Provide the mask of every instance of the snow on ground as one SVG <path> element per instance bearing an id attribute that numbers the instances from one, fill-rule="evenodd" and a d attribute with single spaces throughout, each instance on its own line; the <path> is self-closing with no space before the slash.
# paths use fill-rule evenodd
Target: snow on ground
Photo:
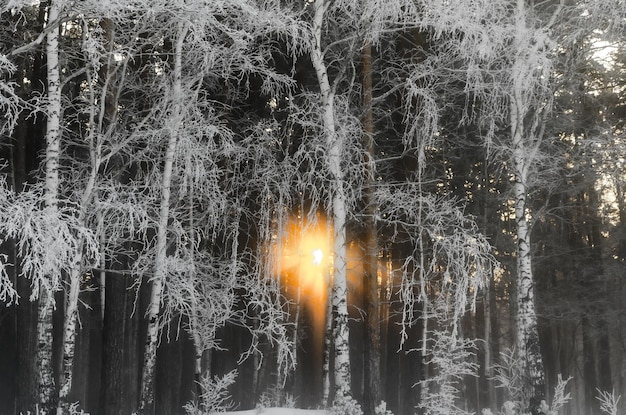
<path id="1" fill-rule="evenodd" d="M 240 411 L 236 411 L 226 412 L 225 415 L 327 415 L 327 412 L 324 410 L 311 410 L 307 409 L 285 408 L 277 408 L 273 407 L 271 408 L 262 408 Z"/>

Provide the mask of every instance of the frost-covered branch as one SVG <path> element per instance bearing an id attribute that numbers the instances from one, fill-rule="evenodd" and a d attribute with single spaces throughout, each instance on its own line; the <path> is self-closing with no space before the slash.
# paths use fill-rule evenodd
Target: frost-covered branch
<path id="1" fill-rule="evenodd" d="M 13 191 L 7 188 L 6 181 L 2 180 L 0 185 L 5 196 L 0 202 L 0 234 L 4 240 L 14 240 L 22 263 L 20 276 L 30 279 L 32 289 L 31 300 L 38 298 L 42 289 L 51 294 L 61 288 L 62 275 L 69 273 L 76 266 L 87 269 L 99 259 L 98 243 L 94 233 L 80 224 L 77 220 L 74 209 L 69 206 L 62 210 L 42 208 L 43 192 L 41 186 L 35 186 L 16 195 Z M 75 264 L 74 260 L 77 250 L 82 250 L 88 262 L 84 264 Z M 78 240 L 84 241 L 81 245 Z"/>

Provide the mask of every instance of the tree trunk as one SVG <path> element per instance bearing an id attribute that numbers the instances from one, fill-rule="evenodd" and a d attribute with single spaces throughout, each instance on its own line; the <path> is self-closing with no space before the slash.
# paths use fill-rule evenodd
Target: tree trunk
<path id="1" fill-rule="evenodd" d="M 37 402 L 38 396 L 36 357 L 37 345 L 37 303 L 26 300 L 30 297 L 31 288 L 29 279 L 19 277 L 22 271 L 21 266 L 22 257 L 19 248 L 14 245 L 13 263 L 14 263 L 15 286 L 20 297 L 25 300 L 19 302 L 16 307 L 16 338 L 17 360 L 15 407 L 15 413 L 25 413 L 32 409 L 33 402 Z M 17 194 L 22 191 L 29 177 L 29 165 L 36 161 L 40 145 L 33 148 L 28 145 L 30 139 L 37 137 L 42 140 L 42 126 L 35 131 L 36 124 L 29 124 L 25 115 L 22 114 L 15 132 L 15 139 L 13 147 L 14 190 Z M 26 67 L 26 63 L 21 63 L 17 75 L 18 79 L 32 79 L 33 85 L 42 85 L 44 81 L 38 71 L 27 71 L 21 67 Z M 38 53 L 34 60 L 34 67 L 41 67 L 42 54 Z M 41 6 L 39 23 L 43 26 L 45 20 L 45 11 Z M 37 30 L 43 30 L 42 26 Z"/>
<path id="2" fill-rule="evenodd" d="M 119 91 L 118 87 L 114 61 L 115 33 L 115 27 L 113 21 L 108 18 L 100 20 L 100 26 L 104 32 L 105 46 L 107 53 L 107 64 L 102 67 L 99 74 L 103 87 L 103 93 L 99 100 L 104 100 L 104 111 L 101 115 L 99 121 L 99 128 L 103 135 L 108 135 L 111 131 L 112 126 L 115 125 L 115 119 L 117 112 L 118 98 L 117 96 Z M 103 232 L 99 237 L 101 250 L 101 261 L 100 268 L 104 271 L 101 271 L 99 280 L 101 315 L 102 320 L 104 322 L 106 306 L 106 273 L 104 270 L 106 267 L 106 257 L 103 251 L 106 244 L 106 236 Z M 102 228 L 104 217 L 99 213 L 98 220 L 98 229 Z"/>
<path id="3" fill-rule="evenodd" d="M 494 366 L 493 350 L 494 346 L 494 337 L 497 338 L 498 333 L 493 334 L 494 332 L 492 325 L 492 315 L 497 310 L 492 310 L 492 305 L 495 305 L 495 301 L 491 301 L 495 296 L 494 292 L 495 288 L 492 274 L 483 300 L 485 313 L 484 318 L 485 353 L 483 362 L 485 374 L 485 386 L 486 407 L 494 408 L 498 407 L 497 396 L 494 388 L 494 384 L 493 380 L 494 374 L 493 370 Z"/>
<path id="4" fill-rule="evenodd" d="M 124 377 L 124 354 L 134 352 L 125 348 L 125 338 L 128 337 L 127 323 L 129 316 L 126 312 L 127 280 L 127 276 L 116 273 L 110 273 L 106 294 L 106 309 L 103 323 L 102 344 L 102 369 L 100 405 L 101 414 L 112 415 L 124 415 L 124 397 L 125 381 Z"/>
<path id="5" fill-rule="evenodd" d="M 33 409 L 32 406 L 33 402 L 37 402 L 38 396 L 38 385 L 37 381 L 38 373 L 36 354 L 38 349 L 37 322 L 37 303 L 28 301 L 21 301 L 17 306 L 17 316 L 16 320 L 17 330 L 17 353 L 16 398 L 15 402 L 16 408 L 16 413 L 26 412 Z M 30 285 L 28 280 L 24 278 L 17 278 L 17 287 L 19 295 L 23 298 L 27 298 L 30 294 Z"/>
<path id="6" fill-rule="evenodd" d="M 523 367 L 522 372 L 527 377 L 528 387 L 526 394 L 533 414 L 544 397 L 545 384 L 543 362 L 541 357 L 535 306 L 533 280 L 531 261 L 530 229 L 526 220 L 527 176 L 527 172 L 524 148 L 520 145 L 521 137 L 521 125 L 513 123 L 514 144 L 515 180 L 514 186 L 515 206 L 515 216 L 517 235 L 517 272 L 516 276 L 517 300 L 516 341 L 516 349 Z M 511 113 L 517 118 L 515 109 Z"/>
<path id="7" fill-rule="evenodd" d="M 328 167 L 332 177 L 332 186 L 333 248 L 333 288 L 332 297 L 334 328 L 333 334 L 334 342 L 334 361 L 335 399 L 351 395 L 351 382 L 349 348 L 349 338 L 347 296 L 348 292 L 347 283 L 346 208 L 346 198 L 343 180 L 344 175 L 341 165 L 341 160 L 343 145 L 335 130 L 334 95 L 332 91 L 322 50 L 321 36 L 324 17 L 328 4 L 325 0 L 316 0 L 314 8 L 313 34 L 314 39 L 311 57 L 320 88 L 323 115 L 324 133 L 328 147 Z"/>
<path id="8" fill-rule="evenodd" d="M 60 385 L 59 398 L 57 410 L 57 414 L 61 415 L 68 412 L 69 408 L 68 396 L 70 392 L 72 384 L 72 377 L 75 347 L 76 333 L 76 319 L 78 308 L 78 300 L 81 276 L 79 269 L 75 268 L 70 272 L 70 289 L 66 297 L 66 304 L 63 335 L 63 342 L 62 349 L 63 353 L 62 362 L 62 370 L 59 383 Z"/>
<path id="9" fill-rule="evenodd" d="M 364 116 L 362 122 L 364 133 L 364 146 L 366 150 L 366 158 L 365 162 L 367 179 L 365 193 L 365 226 L 366 230 L 365 243 L 364 278 L 364 291 L 365 309 L 367 318 L 365 352 L 365 368 L 364 372 L 365 388 L 364 399 L 365 413 L 374 414 L 375 408 L 381 400 L 380 363 L 380 329 L 379 306 L 378 269 L 378 248 L 376 222 L 375 218 L 377 207 L 374 198 L 375 172 L 374 125 L 372 107 L 372 47 L 368 42 L 363 48 L 361 54 Z"/>
<path id="10" fill-rule="evenodd" d="M 380 306 L 379 321 L 381 322 L 380 341 L 380 362 L 381 398 L 388 402 L 388 390 L 387 386 L 389 377 L 388 363 L 390 346 L 389 345 L 390 300 L 393 283 L 393 274 L 390 254 L 385 248 L 383 251 L 383 258 L 381 270 L 382 277 L 379 293 L 379 302 Z"/>
<path id="11" fill-rule="evenodd" d="M 156 247 L 154 270 L 150 302 L 147 314 L 148 322 L 146 345 L 145 345 L 140 404 L 140 413 L 144 414 L 153 413 L 154 409 L 154 380 L 157 344 L 158 340 L 158 318 L 166 269 L 166 251 L 170 201 L 170 188 L 174 157 L 178 140 L 178 135 L 180 127 L 182 110 L 182 48 L 188 27 L 185 23 L 180 23 L 174 52 L 173 97 L 174 104 L 170 122 L 172 124 L 165 156 L 162 176 L 160 208 Z"/>
<path id="12" fill-rule="evenodd" d="M 200 311 L 196 297 L 194 296 L 191 303 L 192 308 L 189 318 L 192 342 L 194 347 L 194 368 L 195 394 L 196 398 L 200 400 L 202 393 L 201 381 L 203 372 L 203 356 L 205 349 L 204 343 L 197 329 L 200 324 L 198 317 Z M 195 192 L 193 180 L 188 180 L 189 186 L 188 191 L 190 202 L 188 210 L 189 218 L 189 243 L 191 255 L 191 262 L 195 263 L 195 252 L 196 242 L 194 225 L 195 221 L 194 200 Z"/>
<path id="13" fill-rule="evenodd" d="M 74 362 L 76 335 L 77 327 L 76 327 L 81 280 L 83 272 L 83 246 L 85 242 L 81 237 L 78 243 L 78 248 L 75 254 L 69 276 L 69 291 L 66 296 L 66 304 L 62 344 L 63 355 L 62 360 L 62 371 L 60 375 L 60 384 L 58 413 L 68 412 L 69 406 L 68 398 L 72 385 L 72 374 Z M 91 169 L 88 180 L 82 194 L 78 214 L 78 222 L 80 226 L 86 227 L 85 221 L 94 193 L 96 182 L 101 165 L 101 145 L 92 130 L 88 136 Z M 92 109 L 97 105 L 96 100 L 92 97 Z M 93 111 L 89 123 L 94 124 Z"/>
<path id="14" fill-rule="evenodd" d="M 46 37 L 47 81 L 47 96 L 46 147 L 45 170 L 45 190 L 44 199 L 46 209 L 56 212 L 58 208 L 59 166 L 61 106 L 61 97 L 58 30 L 56 28 L 49 31 Z M 53 369 L 53 350 L 52 346 L 53 336 L 53 329 L 52 314 L 54 307 L 54 298 L 51 285 L 50 287 L 40 287 L 38 309 L 38 325 L 37 329 L 38 341 L 37 355 L 39 402 L 39 411 L 47 414 L 51 413 L 55 405 L 56 396 L 55 383 Z M 53 0 L 49 3 L 47 25 L 54 25 L 60 16 L 57 1 Z"/>
<path id="15" fill-rule="evenodd" d="M 517 301 L 516 336 L 516 349 L 522 365 L 522 372 L 525 377 L 525 403 L 529 405 L 530 412 L 537 413 L 539 406 L 545 395 L 545 376 L 540 347 L 535 306 L 534 286 L 531 259 L 531 233 L 527 218 L 527 204 L 529 169 L 539 145 L 540 137 L 525 137 L 529 133 L 525 127 L 525 118 L 532 109 L 528 100 L 525 81 L 529 71 L 535 71 L 525 60 L 525 56 L 521 51 L 525 50 L 527 32 L 524 0 L 517 0 L 515 43 L 517 53 L 511 70 L 512 90 L 510 105 L 510 123 L 512 142 L 512 161 L 514 180 L 513 188 L 517 239 L 516 243 L 517 251 L 516 296 Z"/>
<path id="16" fill-rule="evenodd" d="M 326 322 L 324 332 L 322 379 L 322 403 L 327 407 L 331 405 L 330 398 L 330 390 L 331 386 L 330 377 L 331 355 L 333 342 L 332 341 L 332 305 L 330 301 L 332 297 L 332 286 L 329 280 L 327 297 L 329 300 L 326 306 Z"/>

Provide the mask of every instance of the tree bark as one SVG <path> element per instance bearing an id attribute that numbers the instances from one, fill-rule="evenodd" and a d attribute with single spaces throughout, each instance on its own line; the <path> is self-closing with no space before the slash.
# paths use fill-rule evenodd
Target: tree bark
<path id="1" fill-rule="evenodd" d="M 47 97 L 46 146 L 45 169 L 45 191 L 44 196 L 45 208 L 50 210 L 55 214 L 58 210 L 59 165 L 61 108 L 61 97 L 58 29 L 52 29 L 46 36 Z M 54 307 L 54 298 L 51 286 L 47 287 L 41 286 L 39 294 L 37 335 L 38 343 L 37 353 L 39 404 L 39 411 L 47 414 L 51 413 L 56 403 L 56 393 L 53 369 L 53 329 L 52 314 Z M 48 7 L 48 14 L 47 25 L 54 25 L 59 18 L 59 9 L 57 0 L 51 0 Z"/>
<path id="2" fill-rule="evenodd" d="M 515 201 L 515 218 L 517 234 L 517 271 L 516 275 L 517 301 L 516 340 L 516 349 L 523 367 L 522 371 L 527 378 L 528 385 L 527 394 L 531 411 L 535 412 L 544 396 L 545 378 L 542 357 L 541 357 L 534 296 L 534 287 L 531 260 L 531 250 L 530 229 L 526 220 L 527 192 L 527 169 L 525 157 L 525 150 L 521 143 L 521 127 L 516 109 L 512 109 L 514 144 L 515 182 L 513 186 Z"/>
<path id="3" fill-rule="evenodd" d="M 72 386 L 72 375 L 74 363 L 75 348 L 77 327 L 76 327 L 81 280 L 83 276 L 83 251 L 84 239 L 80 238 L 78 242 L 78 248 L 74 256 L 71 270 L 69 274 L 69 290 L 66 295 L 66 304 L 62 343 L 62 370 L 60 376 L 59 406 L 57 411 L 59 414 L 70 411 L 68 399 Z M 102 163 L 101 142 L 91 129 L 87 139 L 89 151 L 90 167 L 89 177 L 81 196 L 78 214 L 78 225 L 86 228 L 86 218 L 94 195 L 97 178 Z M 95 124 L 95 117 L 97 102 L 93 94 L 91 98 L 90 125 Z M 112 114 L 107 114 L 108 118 L 112 118 Z M 105 102 L 111 101 L 108 96 Z"/>
<path id="4" fill-rule="evenodd" d="M 512 163 L 514 179 L 513 188 L 516 230 L 516 249 L 517 257 L 516 290 L 517 309 L 516 324 L 516 349 L 522 366 L 521 370 L 525 377 L 525 399 L 531 413 L 537 413 L 541 402 L 545 397 L 545 375 L 538 334 L 531 255 L 531 232 L 527 218 L 528 183 L 530 167 L 538 149 L 540 137 L 534 137 L 533 131 L 527 131 L 525 118 L 532 109 L 527 95 L 525 79 L 535 68 L 527 61 L 523 51 L 528 47 L 527 40 L 526 12 L 524 0 L 517 0 L 515 15 L 515 34 L 514 45 L 516 53 L 511 71 L 512 87 L 510 105 L 510 125 L 512 141 Z"/>
<path id="5" fill-rule="evenodd" d="M 328 302 L 326 305 L 326 322 L 324 330 L 323 358 L 322 371 L 322 404 L 326 406 L 331 406 L 330 395 L 331 384 L 330 377 L 331 355 L 333 342 L 332 341 L 332 305 L 330 300 L 332 297 L 332 286 L 329 280 L 327 291 L 328 290 L 327 299 L 328 297 Z"/>
<path id="6" fill-rule="evenodd" d="M 363 98 L 362 96 L 364 114 L 362 122 L 364 133 L 364 146 L 366 150 L 365 163 L 366 167 L 365 212 L 365 233 L 364 288 L 365 311 L 367 316 L 365 354 L 365 367 L 364 374 L 365 388 L 364 401 L 366 413 L 374 414 L 376 406 L 381 402 L 380 364 L 380 330 L 378 274 L 378 247 L 376 223 L 376 218 L 377 207 L 374 198 L 375 174 L 375 157 L 374 126 L 372 106 L 372 46 L 368 42 L 363 48 L 361 54 Z"/>
<path id="7" fill-rule="evenodd" d="M 78 304 L 82 274 L 82 268 L 83 256 L 82 249 L 84 240 L 80 240 L 78 246 L 78 250 L 75 255 L 74 262 L 69 277 L 69 291 L 66 295 L 66 305 L 64 321 L 62 344 L 62 370 L 60 377 L 59 405 L 56 412 L 60 415 L 69 411 L 69 403 L 68 399 L 72 386 L 72 379 L 74 363 L 76 341 L 77 327 Z M 91 198 L 99 164 L 94 160 L 90 177 L 82 198 L 79 215 L 79 222 L 83 227 L 85 218 L 87 206 Z"/>
<path id="8" fill-rule="evenodd" d="M 161 181 L 161 193 L 159 222 L 158 226 L 154 270 L 150 302 L 147 314 L 148 322 L 146 346 L 145 345 L 140 404 L 140 413 L 144 414 L 153 413 L 154 409 L 154 380 L 156 356 L 159 329 L 158 322 L 164 280 L 166 273 L 166 255 L 167 235 L 170 204 L 170 190 L 174 159 L 181 121 L 182 109 L 182 48 L 188 29 L 187 24 L 180 22 L 174 51 L 173 96 L 173 108 L 171 118 L 167 121 L 171 124 Z"/>
<path id="9" fill-rule="evenodd" d="M 102 414 L 123 415 L 124 395 L 123 391 L 125 386 L 124 373 L 125 337 L 128 337 L 127 322 L 129 317 L 126 312 L 126 297 L 128 288 L 125 274 L 110 273 L 106 294 L 106 309 L 103 323 L 102 346 L 102 372 L 100 406 Z M 127 354 L 133 352 L 126 349 Z"/>
<path id="10" fill-rule="evenodd" d="M 36 379 L 37 375 L 36 359 L 37 341 L 37 302 L 21 301 L 16 305 L 16 340 L 17 364 L 15 402 L 15 413 L 25 413 L 32 409 L 33 402 L 37 402 L 38 396 Z M 26 116 L 22 114 L 15 132 L 15 141 L 12 149 L 14 190 L 17 194 L 23 191 L 24 185 L 28 180 L 29 166 L 36 158 L 39 148 L 35 149 L 27 144 L 32 137 L 37 137 L 40 141 L 44 138 L 41 129 L 35 132 L 35 125 L 29 123 Z M 29 279 L 19 277 L 22 271 L 21 266 L 21 256 L 19 248 L 13 245 L 13 257 L 15 281 L 15 286 L 21 299 L 28 299 L 31 291 Z M 32 79 L 33 85 L 42 85 L 44 81 L 38 72 L 26 69 L 26 59 L 21 60 L 17 75 L 18 79 Z M 41 31 L 45 20 L 43 7 L 41 7 L 39 21 Z M 37 53 L 34 65 L 41 62 L 41 53 Z"/>
<path id="11" fill-rule="evenodd" d="M 326 65 L 324 61 L 321 36 L 324 17 L 328 4 L 326 0 L 316 0 L 314 6 L 313 35 L 314 39 L 311 57 L 320 89 L 323 115 L 323 127 L 328 147 L 327 163 L 332 179 L 332 185 L 333 249 L 333 286 L 332 299 L 334 328 L 333 332 L 334 344 L 334 362 L 335 400 L 341 397 L 351 396 L 351 383 L 349 349 L 349 338 L 347 296 L 348 292 L 347 283 L 346 208 L 346 198 L 343 180 L 344 175 L 341 165 L 341 157 L 344 146 L 335 130 L 334 97 L 329 80 Z"/>

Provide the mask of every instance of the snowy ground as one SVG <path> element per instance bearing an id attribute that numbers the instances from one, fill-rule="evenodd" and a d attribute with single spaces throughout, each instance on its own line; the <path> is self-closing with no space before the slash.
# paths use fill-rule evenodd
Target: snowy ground
<path id="1" fill-rule="evenodd" d="M 227 412 L 224 414 L 237 415 L 325 415 L 328 413 L 324 410 L 309 410 L 305 409 L 285 408 L 263 408 L 261 409 L 256 409 L 240 411 L 235 411 Z"/>

